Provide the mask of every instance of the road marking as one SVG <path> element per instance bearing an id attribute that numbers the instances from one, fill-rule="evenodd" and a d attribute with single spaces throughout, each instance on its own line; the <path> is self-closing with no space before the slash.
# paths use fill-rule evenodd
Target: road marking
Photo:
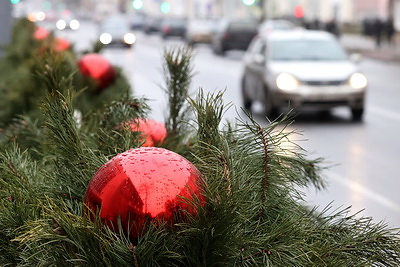
<path id="1" fill-rule="evenodd" d="M 348 188 L 353 192 L 361 194 L 367 198 L 368 198 L 396 212 L 396 213 L 400 213 L 400 206 L 399 204 L 384 196 L 369 189 L 362 185 L 358 183 L 344 178 L 340 175 L 336 173 L 328 171 L 326 174 L 330 179 Z"/>
<path id="2" fill-rule="evenodd" d="M 368 110 L 371 111 L 371 112 L 384 117 L 388 119 L 390 119 L 400 121 L 400 113 L 388 110 L 388 109 L 381 108 L 377 106 L 370 106 L 369 105 Z"/>

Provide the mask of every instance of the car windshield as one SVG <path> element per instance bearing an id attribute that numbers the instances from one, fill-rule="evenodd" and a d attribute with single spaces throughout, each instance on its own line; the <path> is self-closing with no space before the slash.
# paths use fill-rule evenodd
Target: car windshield
<path id="1" fill-rule="evenodd" d="M 292 23 L 288 21 L 283 21 L 283 20 L 281 21 L 268 21 L 261 24 L 261 28 L 273 29 L 278 30 L 288 30 L 296 28 L 294 27 L 296 26 Z"/>
<path id="2" fill-rule="evenodd" d="M 184 26 L 186 22 L 184 19 L 169 19 L 164 22 L 165 25 L 176 26 Z"/>
<path id="3" fill-rule="evenodd" d="M 190 23 L 190 27 L 192 30 L 207 31 L 211 31 L 215 26 L 215 22 L 211 20 L 206 20 L 202 21 L 193 21 Z"/>
<path id="4" fill-rule="evenodd" d="M 347 60 L 347 54 L 340 45 L 336 42 L 332 40 L 306 40 L 276 40 L 272 41 L 270 50 L 271 60 L 282 61 L 304 61 L 308 60 L 317 61 L 338 61 Z"/>
<path id="5" fill-rule="evenodd" d="M 237 21 L 231 22 L 230 26 L 229 24 L 229 29 L 232 30 L 239 31 L 243 30 L 244 31 L 253 31 L 257 29 L 257 25 L 256 23 L 252 21 L 248 21 L 244 20 L 245 21 Z"/>
<path id="6" fill-rule="evenodd" d="M 113 17 L 108 19 L 107 19 L 102 26 L 101 29 L 102 32 L 105 32 L 113 34 L 123 34 L 129 31 L 129 28 L 127 24 L 124 20 L 117 17 Z"/>
<path id="7" fill-rule="evenodd" d="M 113 24 L 111 25 L 104 25 L 102 28 L 102 32 L 104 32 L 112 34 L 123 34 L 128 32 L 129 30 L 127 25 L 123 24 Z"/>

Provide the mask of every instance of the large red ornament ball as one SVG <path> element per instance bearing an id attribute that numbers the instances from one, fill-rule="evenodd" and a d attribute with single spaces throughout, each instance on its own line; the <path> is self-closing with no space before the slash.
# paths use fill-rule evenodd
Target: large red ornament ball
<path id="1" fill-rule="evenodd" d="M 143 147 L 151 147 L 161 145 L 164 141 L 167 135 L 167 131 L 165 126 L 163 123 L 150 119 L 144 119 L 141 118 L 137 119 L 131 120 L 128 124 L 132 131 L 142 132 L 142 134 L 138 136 L 144 141 Z"/>
<path id="2" fill-rule="evenodd" d="M 84 203 L 93 212 L 100 212 L 101 221 L 115 231 L 119 232 L 118 223 L 119 218 L 123 231 L 131 238 L 138 237 L 148 222 L 162 220 L 172 224 L 179 218 L 185 218 L 185 213 L 196 214 L 197 210 L 191 201 L 196 199 L 204 206 L 204 198 L 201 194 L 202 188 L 201 175 L 195 166 L 185 158 L 176 153 L 162 148 L 152 147 L 142 147 L 129 150 L 114 157 L 99 169 L 90 182 L 84 198 Z"/>
<path id="3" fill-rule="evenodd" d="M 115 81 L 116 77 L 116 73 L 114 68 L 109 62 L 109 61 L 100 55 L 95 53 L 90 53 L 92 54 L 87 54 L 82 57 L 78 62 L 79 69 L 83 76 L 92 78 L 96 83 L 99 89 L 104 89 L 111 85 Z"/>

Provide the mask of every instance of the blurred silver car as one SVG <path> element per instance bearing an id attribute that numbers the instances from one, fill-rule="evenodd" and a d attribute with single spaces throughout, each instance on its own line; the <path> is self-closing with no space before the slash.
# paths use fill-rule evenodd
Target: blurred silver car
<path id="1" fill-rule="evenodd" d="M 119 16 L 113 16 L 108 18 L 104 21 L 100 27 L 100 31 L 99 40 L 102 44 L 107 46 L 116 45 L 123 46 L 129 49 L 136 41 L 136 35 L 131 31 L 127 22 L 125 19 Z"/>
<path id="2" fill-rule="evenodd" d="M 288 20 L 280 19 L 269 19 L 264 21 L 259 25 L 258 30 L 260 34 L 268 34 L 274 31 L 280 30 L 278 31 L 285 30 L 294 30 L 297 26 L 292 22 Z"/>
<path id="3" fill-rule="evenodd" d="M 252 42 L 244 57 L 244 70 L 242 80 L 242 94 L 244 107 L 249 110 L 256 101 L 262 102 L 267 116 L 275 116 L 279 108 L 292 108 L 296 109 L 309 108 L 320 110 L 327 110 L 339 106 L 349 106 L 354 120 L 361 120 L 364 110 L 364 101 L 367 85 L 367 79 L 358 69 L 356 65 L 349 57 L 333 35 L 322 31 L 294 30 L 292 31 L 275 31 L 271 33 L 255 37 Z"/>
<path id="4" fill-rule="evenodd" d="M 73 16 L 72 15 L 71 13 L 67 12 L 65 13 L 63 13 L 61 17 L 57 20 L 56 24 L 56 28 L 59 30 L 67 30 L 69 29 L 74 30 L 78 30 L 80 27 L 80 23 L 78 19 Z"/>
<path id="5" fill-rule="evenodd" d="M 189 20 L 186 35 L 186 41 L 189 45 L 193 45 L 197 43 L 211 43 L 216 26 L 216 21 L 212 19 L 198 19 L 194 20 Z"/>

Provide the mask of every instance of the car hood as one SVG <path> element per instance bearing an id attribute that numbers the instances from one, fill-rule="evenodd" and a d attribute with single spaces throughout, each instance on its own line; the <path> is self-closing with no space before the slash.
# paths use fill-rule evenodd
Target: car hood
<path id="1" fill-rule="evenodd" d="M 283 73 L 287 73 L 291 74 L 300 80 L 309 81 L 314 81 L 343 80 L 349 78 L 350 75 L 357 71 L 356 65 L 349 61 L 339 61 L 335 62 L 329 61 L 302 61 L 278 62 L 270 62 L 269 66 L 269 70 L 274 76 Z"/>

